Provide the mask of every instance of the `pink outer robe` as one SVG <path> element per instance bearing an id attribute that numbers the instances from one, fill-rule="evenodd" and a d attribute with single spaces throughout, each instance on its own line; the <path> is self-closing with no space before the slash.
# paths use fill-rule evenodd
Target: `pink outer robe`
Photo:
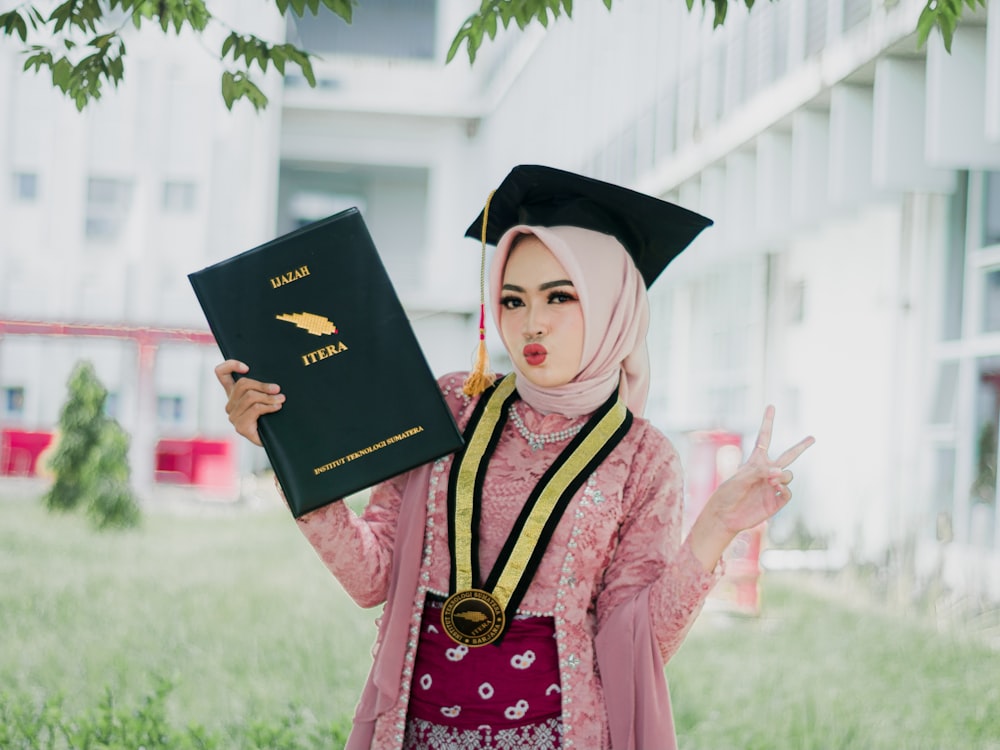
<path id="1" fill-rule="evenodd" d="M 630 431 L 576 493 L 560 522 L 518 611 L 554 616 L 559 659 L 564 747 L 591 750 L 671 750 L 676 744 L 663 666 L 679 646 L 718 577 L 718 570 L 707 574 L 680 537 L 683 492 L 679 460 L 671 443 L 647 421 L 637 416 Z M 385 603 L 373 652 L 374 663 L 356 711 L 348 750 L 399 748 L 402 743 L 420 619 L 427 592 L 447 594 L 450 562 L 447 535 L 447 481 L 452 459 L 447 457 L 376 486 L 361 517 L 340 501 L 300 518 L 300 529 L 353 599 L 364 608 Z M 508 420 L 484 481 L 480 554 L 482 570 L 490 569 L 528 493 L 565 444 L 550 444 L 534 452 Z M 477 400 L 462 395 L 463 373 L 441 377 L 441 391 L 463 429 Z M 543 415 L 518 400 L 518 411 L 529 430 L 548 434 L 579 422 L 556 414 Z"/>

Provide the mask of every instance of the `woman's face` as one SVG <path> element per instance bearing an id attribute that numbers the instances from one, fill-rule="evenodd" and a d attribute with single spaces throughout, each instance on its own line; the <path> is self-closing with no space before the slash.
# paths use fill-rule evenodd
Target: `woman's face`
<path id="1" fill-rule="evenodd" d="M 584 318 L 577 291 L 564 268 L 548 248 L 535 236 L 527 235 L 518 240 L 508 257 L 504 271 L 501 293 L 500 326 L 502 337 L 511 358 L 528 380 L 539 387 L 553 387 L 569 383 L 580 370 L 584 340 Z"/>

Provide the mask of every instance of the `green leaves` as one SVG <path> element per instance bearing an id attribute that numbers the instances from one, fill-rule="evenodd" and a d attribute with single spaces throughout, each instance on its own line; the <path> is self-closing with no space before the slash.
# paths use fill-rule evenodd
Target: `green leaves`
<path id="1" fill-rule="evenodd" d="M 102 18 L 104 12 L 98 0 L 67 0 L 53 10 L 46 22 L 53 24 L 52 31 L 58 34 L 66 26 L 74 27 L 86 32 L 97 33 L 97 24 Z"/>
<path id="2" fill-rule="evenodd" d="M 568 17 L 572 16 L 573 0 L 482 0 L 479 11 L 469 16 L 457 33 L 448 51 L 446 61 L 450 63 L 464 42 L 470 63 L 474 63 L 478 51 L 486 37 L 493 41 L 499 25 L 506 29 L 513 20 L 522 31 L 534 20 L 546 27 L 563 13 Z M 711 0 L 714 11 L 714 27 L 724 24 L 730 0 Z M 601 0 L 608 11 L 612 9 L 613 0 Z M 689 11 L 693 8 L 695 0 L 684 0 Z M 755 0 L 743 0 L 748 9 L 754 5 Z M 710 0 L 700 0 L 704 9 Z"/>
<path id="3" fill-rule="evenodd" d="M 723 25 L 727 15 L 729 0 L 711 0 L 714 10 L 713 29 Z M 744 0 L 744 3 L 748 10 L 752 9 L 755 0 Z M 686 0 L 686 4 L 689 11 L 693 8 L 694 0 Z M 704 10 L 708 3 L 708 0 L 701 0 L 702 9 Z"/>
<path id="4" fill-rule="evenodd" d="M 245 97 L 254 107 L 258 111 L 267 106 L 268 99 L 261 89 L 251 80 L 245 71 L 227 71 L 222 74 L 221 89 L 226 107 L 231 110 L 234 102 Z"/>
<path id="5" fill-rule="evenodd" d="M 23 67 L 25 71 L 33 68 L 36 73 L 46 67 L 50 72 L 53 85 L 74 101 L 78 110 L 83 110 L 89 101 L 100 98 L 103 82 L 109 82 L 116 86 L 124 77 L 124 56 L 126 51 L 124 42 L 117 33 L 96 35 L 85 47 L 94 50 L 75 63 L 66 56 L 56 57 L 50 49 L 40 45 L 32 45 Z M 78 46 L 70 40 L 65 40 L 64 46 L 67 51 L 73 51 Z"/>
<path id="6" fill-rule="evenodd" d="M 0 13 L 0 27 L 5 35 L 12 36 L 17 33 L 23 43 L 27 41 L 27 24 L 25 20 L 16 9 L 6 13 Z"/>
<path id="7" fill-rule="evenodd" d="M 21 5 L 0 14 L 0 34 L 20 40 L 26 54 L 23 71 L 46 72 L 51 75 L 52 84 L 74 102 L 78 110 L 83 110 L 89 102 L 100 98 L 105 84 L 119 85 L 125 75 L 125 45 L 122 35 L 124 23 L 140 30 L 145 23 L 154 23 L 164 33 L 203 32 L 214 19 L 204 0 L 65 0 L 45 16 L 33 5 Z M 289 65 L 297 66 L 310 86 L 316 85 L 311 56 L 304 50 L 289 44 L 273 44 L 257 37 L 232 30 L 225 39 L 218 59 L 233 65 L 222 74 L 221 87 L 224 102 L 230 110 L 239 99 L 245 99 L 258 111 L 267 106 L 268 98 L 251 76 L 252 67 L 265 73 L 271 65 L 283 77 Z M 308 11 L 315 15 L 325 8 L 350 24 L 357 0 L 274 0 L 279 10 L 301 16 Z M 109 15 L 126 19 L 116 27 L 111 25 Z M 33 32 L 44 38 L 46 43 L 34 42 Z"/>
<path id="8" fill-rule="evenodd" d="M 304 16 L 307 8 L 312 15 L 318 15 L 320 4 L 343 19 L 346 23 L 351 24 L 353 17 L 353 8 L 358 0 L 274 0 L 279 12 L 286 14 L 289 9 L 298 17 Z"/>
<path id="9" fill-rule="evenodd" d="M 973 11 L 980 7 L 986 8 L 986 0 L 941 0 L 928 0 L 919 17 L 917 26 L 918 36 L 918 46 L 922 47 L 926 42 L 932 30 L 936 28 L 940 31 L 946 51 L 951 52 L 951 46 L 955 30 L 965 7 Z"/>
<path id="10" fill-rule="evenodd" d="M 493 41 L 500 25 L 506 30 L 513 20 L 522 31 L 534 20 L 547 28 L 550 20 L 554 20 L 564 13 L 568 17 L 572 16 L 573 0 L 482 0 L 479 12 L 468 17 L 454 38 L 447 54 L 446 61 L 450 63 L 464 42 L 471 65 L 474 61 L 477 53 L 483 42 L 484 35 Z M 612 0 L 603 0 L 606 7 L 610 10 Z"/>
<path id="11" fill-rule="evenodd" d="M 125 22 L 139 29 L 147 22 L 157 24 L 163 33 L 204 32 L 212 22 L 220 23 L 212 16 L 204 0 L 64 0 L 46 16 L 28 1 L 0 14 L 0 35 L 20 40 L 26 55 L 24 71 L 48 69 L 54 84 L 82 110 L 90 101 L 100 98 L 105 82 L 116 86 L 124 77 L 125 46 L 120 33 Z M 268 98 L 250 75 L 254 65 L 262 74 L 272 65 L 282 77 L 290 64 L 297 66 L 310 86 L 316 86 L 311 54 L 290 44 L 274 44 L 231 28 L 223 43 L 219 57 L 228 67 L 221 80 L 222 99 L 230 110 L 239 99 L 245 99 L 258 111 L 267 106 Z M 561 16 L 572 17 L 574 0 L 480 0 L 479 9 L 465 20 L 452 41 L 446 59 L 450 63 L 464 44 L 471 65 L 485 40 L 494 40 L 500 29 L 508 29 L 512 23 L 522 30 L 535 22 L 546 28 Z M 987 7 L 987 0 L 927 0 L 917 25 L 919 45 L 923 46 L 933 29 L 940 30 L 945 47 L 950 53 L 953 35 L 965 9 L 974 10 Z M 272 0 L 279 12 L 300 17 L 328 10 L 349 24 L 359 0 Z M 699 0 L 703 12 L 711 6 L 715 28 L 725 23 L 730 0 Z M 753 9 L 756 0 L 741 0 L 747 9 Z M 127 19 L 115 28 L 110 16 Z M 698 0 L 684 0 L 690 12 Z M 46 41 L 43 45 L 31 37 L 35 32 Z M 614 0 L 601 0 L 610 12 Z"/>
<path id="12" fill-rule="evenodd" d="M 261 89 L 250 77 L 250 69 L 255 63 L 261 72 L 266 72 L 270 64 L 284 77 L 288 62 L 297 65 L 310 86 L 315 86 L 316 81 L 309 54 L 290 44 L 270 44 L 252 35 L 243 35 L 232 31 L 223 42 L 220 55 L 220 60 L 226 60 L 228 55 L 234 63 L 241 64 L 243 69 L 235 71 L 225 71 L 222 76 L 221 87 L 224 102 L 230 111 L 237 100 L 245 98 L 259 111 L 267 106 L 268 99 Z"/>

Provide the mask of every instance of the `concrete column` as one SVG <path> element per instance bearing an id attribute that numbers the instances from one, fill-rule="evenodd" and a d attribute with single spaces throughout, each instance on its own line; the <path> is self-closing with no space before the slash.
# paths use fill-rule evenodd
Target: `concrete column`
<path id="1" fill-rule="evenodd" d="M 157 419 L 155 373 L 158 346 L 152 341 L 138 339 L 136 402 L 134 427 L 131 434 L 130 459 L 133 485 L 142 499 L 148 499 L 154 485 L 155 473 L 155 449 L 157 438 Z"/>
<path id="2" fill-rule="evenodd" d="M 794 112 L 792 134 L 792 186 L 789 218 L 791 223 L 798 225 L 811 222 L 825 212 L 829 199 L 828 177 L 829 171 L 829 113 L 821 110 L 800 109 Z"/>
<path id="3" fill-rule="evenodd" d="M 986 93 L 985 97 L 986 131 L 987 139 L 995 143 L 1000 142 L 1000 0 L 989 0 L 986 33 Z M 1000 535 L 1000 513 L 997 514 L 998 535 Z"/>
<path id="4" fill-rule="evenodd" d="M 950 55 L 945 49 L 939 35 L 932 35 L 927 44 L 927 77 L 926 150 L 928 162 L 935 166 L 985 170 L 1000 169 L 1000 140 L 991 142 L 986 135 L 987 65 L 987 50 L 986 27 L 960 26 L 955 32 Z"/>
<path id="5" fill-rule="evenodd" d="M 772 242 L 777 238 L 784 236 L 788 230 L 788 211 L 791 201 L 791 133 L 772 129 L 761 134 L 757 139 L 756 159 L 757 163 L 755 172 L 757 204 L 756 208 L 758 231 L 762 242 Z"/>
<path id="6" fill-rule="evenodd" d="M 926 73 L 925 61 L 885 57 L 876 62 L 873 93 L 872 182 L 877 189 L 906 192 L 951 193 L 956 189 L 955 171 L 928 166 L 925 156 Z"/>
<path id="7" fill-rule="evenodd" d="M 858 85 L 836 85 L 831 92 L 830 125 L 830 167 L 829 184 L 831 204 L 835 206 L 851 206 L 862 205 L 871 201 L 875 192 L 871 180 L 873 117 L 872 87 Z"/>

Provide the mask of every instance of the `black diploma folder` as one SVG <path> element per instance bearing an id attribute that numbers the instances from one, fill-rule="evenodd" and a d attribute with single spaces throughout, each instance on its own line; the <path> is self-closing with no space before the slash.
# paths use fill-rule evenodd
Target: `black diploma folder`
<path id="1" fill-rule="evenodd" d="M 463 440 L 429 368 L 360 213 L 353 207 L 187 276 L 223 355 L 249 364 L 248 378 L 279 384 L 287 399 L 279 412 L 263 415 L 258 422 L 261 440 L 295 518 L 459 448 Z"/>

